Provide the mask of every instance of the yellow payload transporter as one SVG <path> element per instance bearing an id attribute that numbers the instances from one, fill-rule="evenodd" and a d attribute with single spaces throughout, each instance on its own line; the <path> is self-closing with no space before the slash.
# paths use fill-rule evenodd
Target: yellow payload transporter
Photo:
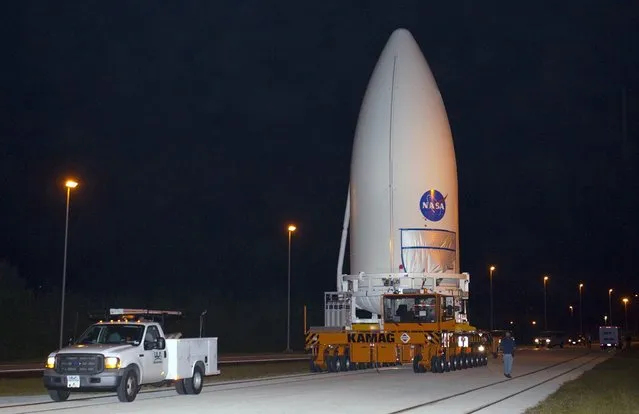
<path id="1" fill-rule="evenodd" d="M 312 354 L 311 370 L 335 372 L 412 363 L 414 372 L 443 372 L 487 365 L 487 335 L 470 326 L 461 316 L 466 312 L 454 303 L 466 303 L 457 298 L 420 289 L 405 289 L 400 293 L 380 295 L 382 313 L 381 318 L 374 320 L 354 319 L 352 300 L 354 292 L 330 292 L 325 294 L 325 327 L 311 327 L 306 334 L 306 350 Z M 343 324 L 335 324 L 341 320 Z"/>

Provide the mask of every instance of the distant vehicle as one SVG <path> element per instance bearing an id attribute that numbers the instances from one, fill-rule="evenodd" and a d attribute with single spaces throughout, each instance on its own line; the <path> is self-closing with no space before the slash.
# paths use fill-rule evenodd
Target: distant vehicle
<path id="1" fill-rule="evenodd" d="M 566 336 L 564 332 L 560 331 L 543 331 L 534 338 L 534 343 L 536 348 L 545 347 L 551 348 L 557 346 L 563 348 L 566 341 Z"/>
<path id="2" fill-rule="evenodd" d="M 102 321 L 90 326 L 75 343 L 49 354 L 45 366 L 43 383 L 53 401 L 64 401 L 68 399 L 71 392 L 117 392 L 118 399 L 122 402 L 130 402 L 134 400 L 142 385 L 173 383 L 178 394 L 199 394 L 202 389 L 204 376 L 221 374 L 217 366 L 217 338 L 172 338 L 164 334 L 163 328 L 159 323 L 141 318 L 149 316 L 182 315 L 177 311 L 156 311 L 141 309 L 110 309 L 108 317 L 114 320 Z"/>
<path id="3" fill-rule="evenodd" d="M 587 340 L 583 335 L 577 334 L 576 335 L 572 335 L 568 338 L 567 343 L 571 345 L 586 346 L 587 344 Z"/>
<path id="4" fill-rule="evenodd" d="M 599 326 L 599 340 L 600 346 L 602 350 L 608 348 L 621 348 L 620 332 L 619 327 L 615 326 Z"/>

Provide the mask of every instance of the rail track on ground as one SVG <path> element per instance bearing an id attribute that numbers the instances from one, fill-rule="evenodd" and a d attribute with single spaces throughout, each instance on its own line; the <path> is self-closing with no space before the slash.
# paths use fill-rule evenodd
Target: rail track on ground
<path id="1" fill-rule="evenodd" d="M 606 359 L 600 354 L 593 356 L 589 352 L 585 355 L 581 355 L 532 371 L 506 379 L 496 381 L 443 397 L 416 404 L 388 413 L 393 414 L 408 413 L 429 407 L 436 408 L 436 405 L 460 397 L 501 385 L 507 382 L 511 382 L 550 370 L 580 359 L 586 360 L 574 366 L 567 367 L 560 372 L 547 378 L 537 381 L 533 384 L 519 390 L 507 394 L 487 403 L 483 403 L 472 409 L 464 412 L 467 414 L 475 413 L 494 406 L 500 403 L 515 397 L 574 371 L 599 359 Z"/>

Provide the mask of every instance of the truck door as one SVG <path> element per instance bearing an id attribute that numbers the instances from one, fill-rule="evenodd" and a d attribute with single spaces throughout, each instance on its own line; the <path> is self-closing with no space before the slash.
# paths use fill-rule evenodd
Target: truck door
<path id="1" fill-rule="evenodd" d="M 144 368 L 143 379 L 143 383 L 153 383 L 163 381 L 166 376 L 167 364 L 166 353 L 166 349 L 160 349 L 160 333 L 156 326 L 151 325 L 147 327 L 144 339 L 144 355 L 143 362 Z"/>

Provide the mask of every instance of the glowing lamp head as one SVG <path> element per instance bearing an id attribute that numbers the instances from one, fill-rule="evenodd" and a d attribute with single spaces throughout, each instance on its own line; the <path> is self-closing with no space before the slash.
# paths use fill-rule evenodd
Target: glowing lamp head
<path id="1" fill-rule="evenodd" d="M 65 187 L 72 189 L 76 188 L 78 186 L 78 182 L 74 180 L 67 180 L 65 183 Z"/>
<path id="2" fill-rule="evenodd" d="M 288 227 L 288 231 L 290 232 L 294 232 L 296 230 L 296 226 L 292 225 L 289 225 Z"/>
<path id="3" fill-rule="evenodd" d="M 627 304 L 629 301 L 629 299 L 627 298 L 623 298 L 622 300 L 624 304 Z"/>
<path id="4" fill-rule="evenodd" d="M 544 283 L 545 282 L 549 280 L 549 276 L 544 276 L 543 281 L 544 279 Z"/>
<path id="5" fill-rule="evenodd" d="M 612 287 L 611 290 L 610 288 L 608 292 L 610 295 L 613 291 Z"/>
<path id="6" fill-rule="evenodd" d="M 493 271 L 497 268 L 495 266 L 490 266 L 490 271 Z"/>

